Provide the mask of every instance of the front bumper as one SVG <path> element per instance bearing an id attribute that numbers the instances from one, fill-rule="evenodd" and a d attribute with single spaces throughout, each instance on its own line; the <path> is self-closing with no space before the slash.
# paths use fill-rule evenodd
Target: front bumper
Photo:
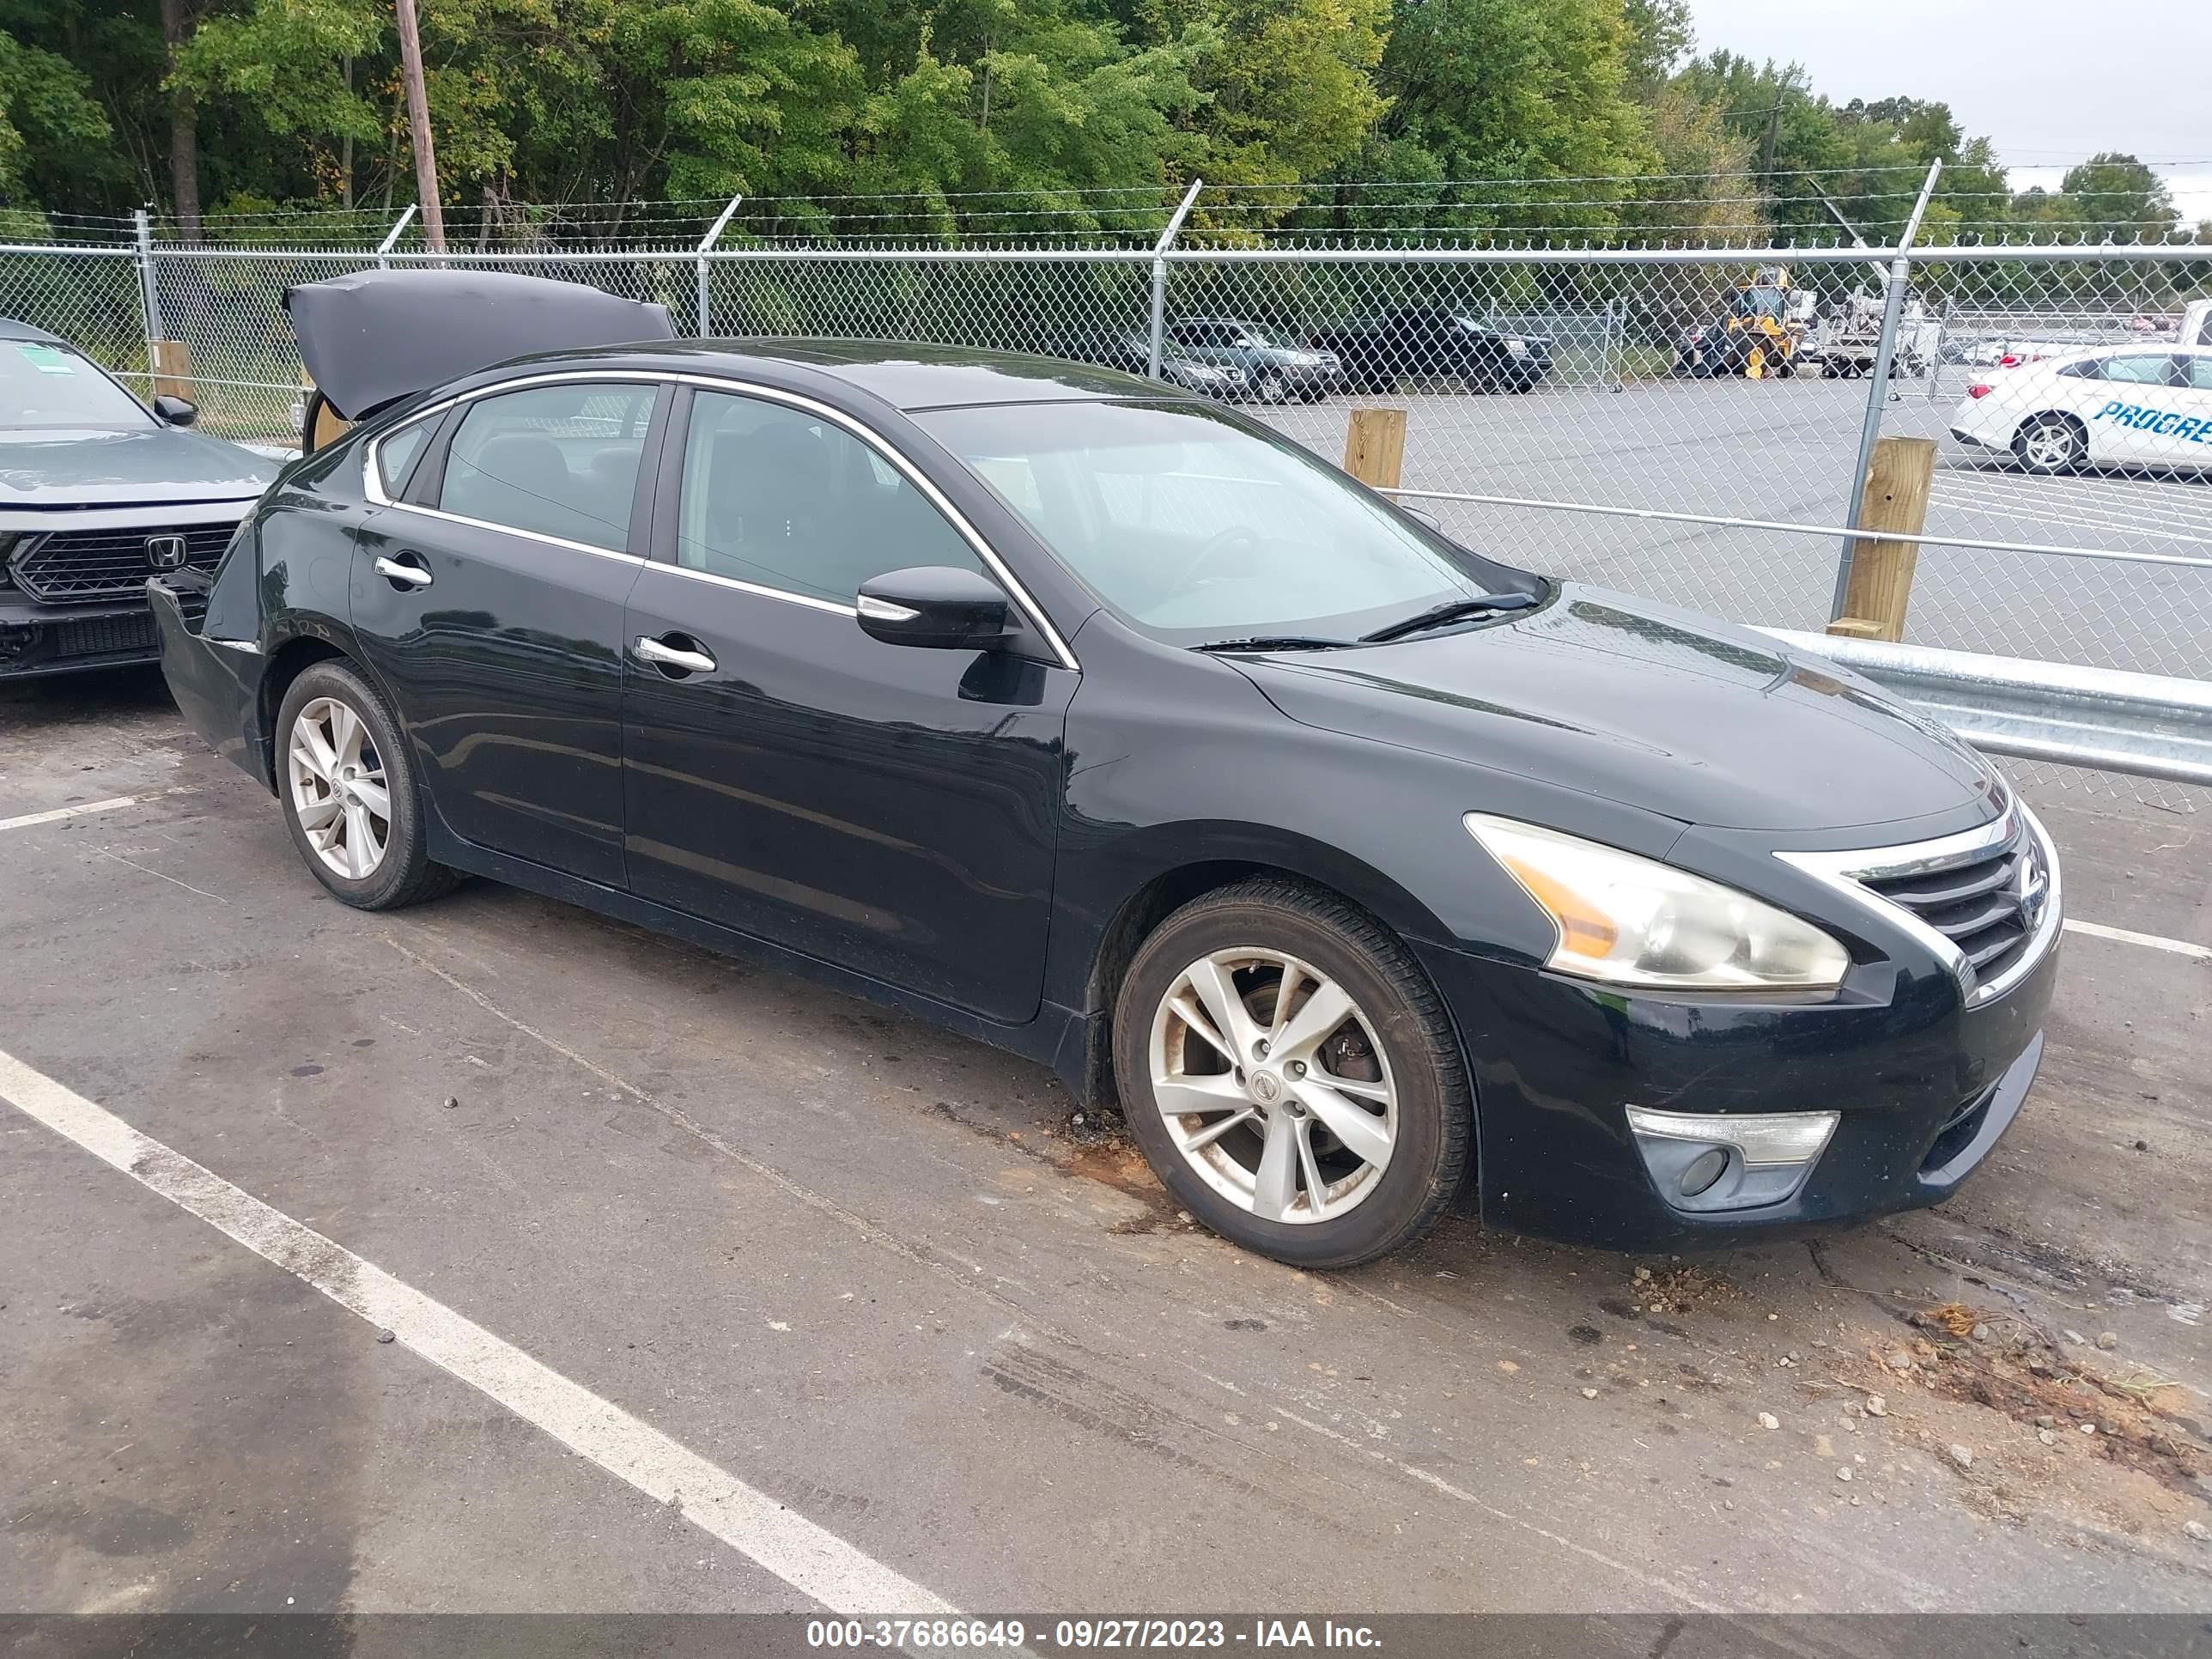
<path id="1" fill-rule="evenodd" d="M 138 601 L 64 605 L 43 605 L 16 593 L 0 593 L 0 681 L 126 666 L 155 661 L 158 649 L 155 625 L 144 603 Z"/>
<path id="2" fill-rule="evenodd" d="M 1468 1054 L 1477 1100 L 1479 1186 L 1484 1221 L 1515 1231 L 1617 1249 L 1676 1249 L 1834 1225 L 1942 1201 L 1978 1166 L 2017 1114 L 2034 1078 L 2059 954 L 2055 944 L 2009 991 L 1969 1008 L 1948 973 L 1900 974 L 1887 1000 L 1791 1005 L 1633 995 L 1445 946 L 1417 945 L 1417 953 L 1455 1017 Z M 1802 1185 L 1780 1202 L 1701 1213 L 1663 1197 L 1627 1121 L 1631 1106 L 1686 1115 L 1837 1111 L 1840 1121 Z"/>

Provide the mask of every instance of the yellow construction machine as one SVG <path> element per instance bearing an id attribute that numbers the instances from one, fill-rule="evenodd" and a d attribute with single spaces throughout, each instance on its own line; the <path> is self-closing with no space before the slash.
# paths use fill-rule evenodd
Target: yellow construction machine
<path id="1" fill-rule="evenodd" d="M 1796 371 L 1800 353 L 1816 310 L 1819 297 L 1810 289 L 1792 287 L 1786 266 L 1758 266 L 1736 289 L 1725 316 L 1691 331 L 1683 340 L 1675 373 L 1698 377 L 1741 376 L 1754 380 L 1790 376 Z"/>

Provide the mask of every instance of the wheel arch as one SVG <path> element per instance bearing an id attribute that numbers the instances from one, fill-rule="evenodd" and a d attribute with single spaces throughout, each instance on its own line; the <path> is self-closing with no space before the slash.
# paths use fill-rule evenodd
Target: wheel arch
<path id="1" fill-rule="evenodd" d="M 1113 1012 L 1129 966 L 1145 939 L 1171 914 L 1207 894 L 1249 880 L 1273 878 L 1291 880 L 1358 908 L 1401 943 L 1443 939 L 1449 930 L 1407 890 L 1361 860 L 1334 848 L 1278 836 L 1251 845 L 1226 844 L 1228 836 L 1206 836 L 1211 849 L 1187 844 L 1150 860 L 1146 872 L 1114 902 L 1092 911 L 1106 918 L 1085 952 L 1079 999 L 1090 1034 L 1081 1067 L 1079 1097 L 1093 1106 L 1112 1104 L 1117 1097 L 1111 1057 Z"/>
<path id="2" fill-rule="evenodd" d="M 268 648 L 267 663 L 257 692 L 256 717 L 259 732 L 258 749 L 263 781 L 274 793 L 276 789 L 277 720 L 285 696 L 300 675 L 318 662 L 341 659 L 375 685 L 376 682 L 350 633 L 331 621 L 302 619 L 303 627 Z"/>

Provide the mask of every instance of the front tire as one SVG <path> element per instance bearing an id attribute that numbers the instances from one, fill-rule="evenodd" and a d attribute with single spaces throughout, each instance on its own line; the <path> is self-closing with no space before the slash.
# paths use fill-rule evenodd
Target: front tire
<path id="1" fill-rule="evenodd" d="M 2077 422 L 2063 415 L 2047 413 L 2031 417 L 2017 428 L 2011 445 L 2013 454 L 2025 471 L 2040 477 L 2071 471 L 2087 456 L 2087 437 Z"/>
<path id="2" fill-rule="evenodd" d="M 1455 1035 L 1431 987 L 1400 941 L 1346 901 L 1283 878 L 1261 878 L 1209 894 L 1174 913 L 1142 944 L 1124 980 L 1115 1015 L 1115 1064 L 1127 1121 L 1154 1170 L 1182 1206 L 1229 1241 L 1297 1267 L 1346 1268 L 1407 1246 L 1426 1232 L 1464 1185 L 1474 1139 L 1471 1092 Z"/>
<path id="3" fill-rule="evenodd" d="M 1279 371 L 1262 371 L 1255 382 L 1255 393 L 1260 402 L 1271 405 L 1279 405 L 1288 402 L 1290 394 L 1287 380 Z"/>
<path id="4" fill-rule="evenodd" d="M 349 663 L 325 659 L 303 671 L 287 690 L 278 714 L 276 773 L 280 801 L 294 844 L 311 872 L 334 896 L 359 909 L 385 910 L 417 902 L 450 890 L 459 879 L 454 872 L 428 860 L 421 806 L 404 740 L 382 697 Z"/>

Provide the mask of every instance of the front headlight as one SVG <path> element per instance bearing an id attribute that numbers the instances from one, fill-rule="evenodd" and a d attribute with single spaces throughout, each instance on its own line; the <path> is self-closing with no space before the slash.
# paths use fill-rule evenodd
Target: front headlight
<path id="1" fill-rule="evenodd" d="M 1844 946 L 1817 927 L 1744 893 L 1660 862 L 1547 829 L 1471 811 L 1462 819 L 1468 831 L 1508 872 L 1554 923 L 1559 939 L 1546 963 L 1557 971 L 1613 984 L 1662 990 L 1832 990 L 1839 986 L 1850 962 Z"/>

